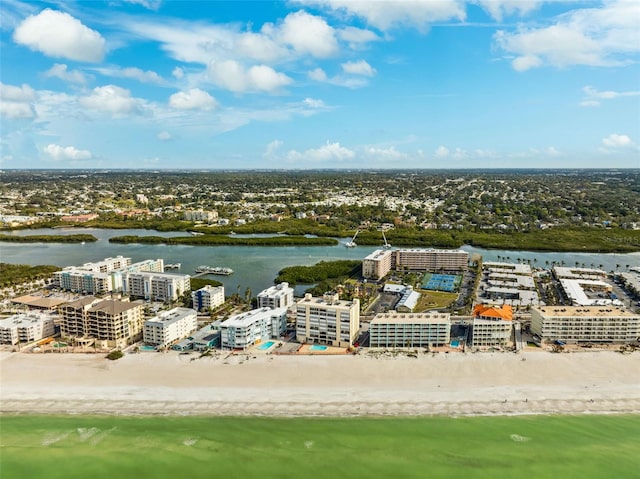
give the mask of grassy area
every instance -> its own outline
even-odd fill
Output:
[[[416,307],[414,310],[418,312],[434,309],[446,308],[457,299],[457,293],[452,293],[436,291],[430,291],[419,289],[421,296]]]
[[[52,479],[134,477],[138,479],[187,477],[192,478],[230,477],[255,478],[371,477],[416,478],[464,477],[470,479],[508,477],[582,479],[610,477],[637,477],[640,452],[640,416],[560,416],[445,418],[399,418],[313,419],[160,417],[0,416],[2,434],[0,476],[7,479],[45,477]]]

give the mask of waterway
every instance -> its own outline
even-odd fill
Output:
[[[289,246],[281,247],[154,245],[108,243],[108,239],[115,236],[130,235],[185,236],[186,232],[161,232],[134,229],[126,230],[69,228],[65,229],[46,229],[13,231],[9,234],[19,235],[42,234],[71,234],[84,233],[91,234],[98,238],[97,242],[81,244],[37,243],[0,243],[0,262],[37,265],[51,264],[63,267],[81,264],[119,255],[131,257],[133,262],[149,259],[162,258],[165,263],[181,263],[181,268],[178,272],[190,274],[200,265],[228,267],[234,269],[234,274],[227,276],[206,276],[224,283],[226,295],[238,292],[243,294],[248,287],[255,294],[272,284],[279,271],[286,266],[303,265],[312,265],[318,262],[345,259],[362,259],[379,247],[371,246],[358,246],[350,249],[343,245],[351,238],[342,238],[337,246]],[[640,253],[614,254],[535,252],[508,250],[491,250],[464,246],[460,248],[472,254],[480,254],[484,261],[504,261],[508,262],[531,261],[532,266],[547,268],[554,262],[559,265],[563,260],[565,265],[601,268],[607,271],[619,270],[624,271],[628,267],[640,266]]]

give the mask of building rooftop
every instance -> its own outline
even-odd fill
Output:
[[[535,310],[546,316],[563,317],[591,317],[595,316],[612,317],[640,318],[640,315],[634,313],[621,307],[617,306],[561,306],[538,306],[531,309]]]
[[[273,309],[265,307],[263,308],[255,309],[247,312],[232,316],[220,324],[221,327],[247,327],[259,320],[273,317],[286,315],[287,308],[279,308]]]
[[[158,315],[144,322],[146,324],[162,325],[166,326],[173,323],[177,322],[187,317],[191,316],[195,318],[198,316],[195,310],[188,308],[177,307],[168,311],[162,311],[158,313]]]
[[[371,320],[371,324],[387,324],[391,323],[400,324],[450,324],[450,314],[448,313],[433,312],[415,313],[409,313],[389,312],[387,313],[379,313]]]
[[[472,315],[477,318],[484,318],[497,319],[509,321],[513,320],[513,309],[511,305],[504,304],[500,306],[483,304],[477,304],[473,310]]]
[[[137,308],[142,306],[142,303],[137,301],[132,302],[115,300],[104,300],[91,307],[87,312],[103,312],[114,315],[119,314],[126,311]]]
[[[21,314],[17,314],[4,319],[0,319],[0,328],[17,328],[29,326],[34,324],[41,323],[47,321],[53,321],[52,316],[42,313],[32,313]]]
[[[53,309],[59,306],[68,302],[69,300],[58,297],[46,297],[28,294],[28,295],[21,296],[13,299],[11,301],[16,304],[22,304],[31,307],[45,309]]]

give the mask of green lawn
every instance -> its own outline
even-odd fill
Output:
[[[631,478],[640,475],[640,416],[556,416],[448,418],[444,417],[413,418],[293,419],[211,417],[0,416],[0,476],[4,479],[39,478],[117,478],[296,478],[329,477],[352,478],[505,478]]]

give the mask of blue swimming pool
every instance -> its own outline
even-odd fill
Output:
[[[453,340],[455,341],[451,341],[450,346],[454,348],[460,347],[459,346],[460,344],[458,340]]]
[[[143,345],[139,347],[140,352],[141,351],[155,351],[156,349],[156,347],[155,346],[147,345]]]
[[[272,345],[273,347],[274,341],[269,341],[259,346],[258,347],[259,350],[264,350],[269,349]]]
[[[324,351],[328,348],[326,347],[328,346],[318,345],[313,344],[315,345],[311,345],[309,349],[311,351]]]

